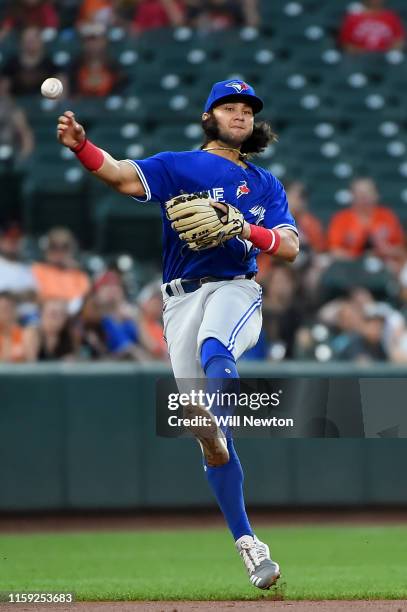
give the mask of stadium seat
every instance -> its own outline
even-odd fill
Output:
[[[333,32],[339,31],[339,29],[346,11],[346,5],[342,2],[333,2],[323,3],[317,2],[312,5],[313,15],[319,24]]]
[[[11,218],[12,219],[18,218],[20,214],[21,202],[21,186],[24,173],[22,168],[17,170],[12,159],[0,161],[0,187],[1,197],[0,220],[0,228],[4,223],[7,224]]]
[[[394,292],[397,288],[397,284],[389,270],[380,264],[374,268],[369,267],[369,262],[365,258],[353,261],[338,261],[333,263],[323,274],[321,280],[321,287],[323,294],[323,299],[326,301],[345,294],[353,287],[364,287],[372,292],[376,299],[383,300],[394,299],[396,296]]]
[[[313,89],[305,89],[298,92],[290,92],[280,96],[280,92],[271,96],[266,102],[266,106],[272,118],[287,122],[288,125],[296,122],[303,123],[315,123],[316,119],[323,121],[330,121],[337,118],[337,111],[333,102],[335,102]]]
[[[17,52],[18,44],[18,37],[17,33],[12,31],[1,41],[0,50],[0,68],[7,62],[7,60]]]
[[[64,225],[70,228],[85,246],[92,237],[90,230],[87,201],[87,185],[88,177],[86,173],[76,162],[66,163],[48,161],[45,165],[42,160],[34,161],[30,164],[30,171],[24,186],[24,202],[23,217],[24,225],[29,232],[36,234],[41,234],[56,225]]]
[[[51,57],[53,62],[62,70],[64,70],[72,64],[80,53],[81,47],[81,42],[79,37],[74,35],[66,36],[60,35],[47,44],[47,51]]]
[[[109,195],[100,200],[97,208],[94,212],[94,220],[96,227],[96,247],[99,252],[106,253],[129,253],[137,259],[144,262],[154,262],[160,265],[161,241],[161,212],[158,204],[150,202],[145,204],[115,194]]]
[[[189,150],[202,141],[202,131],[198,125],[198,129],[192,130],[192,136],[188,136],[186,125],[179,125],[175,124],[171,125],[161,126],[153,139],[156,142],[157,150],[173,150],[177,151]]]
[[[144,145],[146,133],[137,122],[124,122],[113,126],[98,126],[88,132],[91,139],[102,148],[109,151],[112,156],[116,158],[121,159],[128,157],[140,158],[146,155],[146,150]]]

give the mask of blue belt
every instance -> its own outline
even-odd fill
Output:
[[[184,293],[191,293],[195,291],[200,288],[204,284],[210,282],[214,282],[229,281],[239,279],[252,279],[255,277],[255,273],[253,272],[248,274],[225,278],[209,276],[198,279],[181,279],[180,283]],[[171,283],[168,283],[165,288],[165,291],[168,296],[171,297],[175,295],[171,287]]]

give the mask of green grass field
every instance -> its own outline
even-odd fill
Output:
[[[168,599],[255,599],[259,597],[274,597],[292,599],[407,599],[407,526],[331,527],[305,527],[265,528],[257,530],[258,536],[272,545],[273,556],[280,562],[283,575],[278,592],[261,592],[249,584],[241,561],[227,532],[223,529],[172,531],[112,532],[17,535],[0,535],[0,590],[31,591],[75,591],[79,600]]]

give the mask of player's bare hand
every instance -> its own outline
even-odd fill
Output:
[[[225,216],[224,217],[220,217],[223,222],[227,222],[228,207],[227,205],[221,202],[219,202],[215,200],[211,200],[210,202],[211,206],[217,209],[225,214]]]
[[[223,203],[215,201],[216,200],[211,200],[211,206],[225,213],[225,217],[221,217],[222,222],[226,223],[228,219],[227,214],[228,216],[228,206]],[[250,235],[250,228],[249,224],[245,221],[243,223],[243,228],[241,234],[242,238],[248,239]]]
[[[216,208],[221,211],[227,214],[227,206],[224,204],[220,202],[213,200],[211,200],[210,203],[212,207]]]
[[[228,213],[227,206],[224,204],[213,200],[210,201],[211,206],[225,213],[225,216],[220,218],[224,223],[227,219],[227,211]]]
[[[65,113],[59,117],[57,128],[57,137],[60,142],[67,147],[74,148],[82,143],[85,139],[85,131],[82,125],[76,122],[74,113],[71,111],[65,111]]]

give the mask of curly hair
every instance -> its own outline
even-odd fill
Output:
[[[242,158],[250,157],[260,153],[266,149],[266,147],[277,140],[277,136],[269,123],[265,121],[261,121],[254,124],[252,133],[242,144],[240,148]],[[205,140],[201,147],[201,149],[205,148],[209,143],[220,138],[219,126],[213,111],[209,111],[207,118],[202,120],[202,126],[205,136]]]

